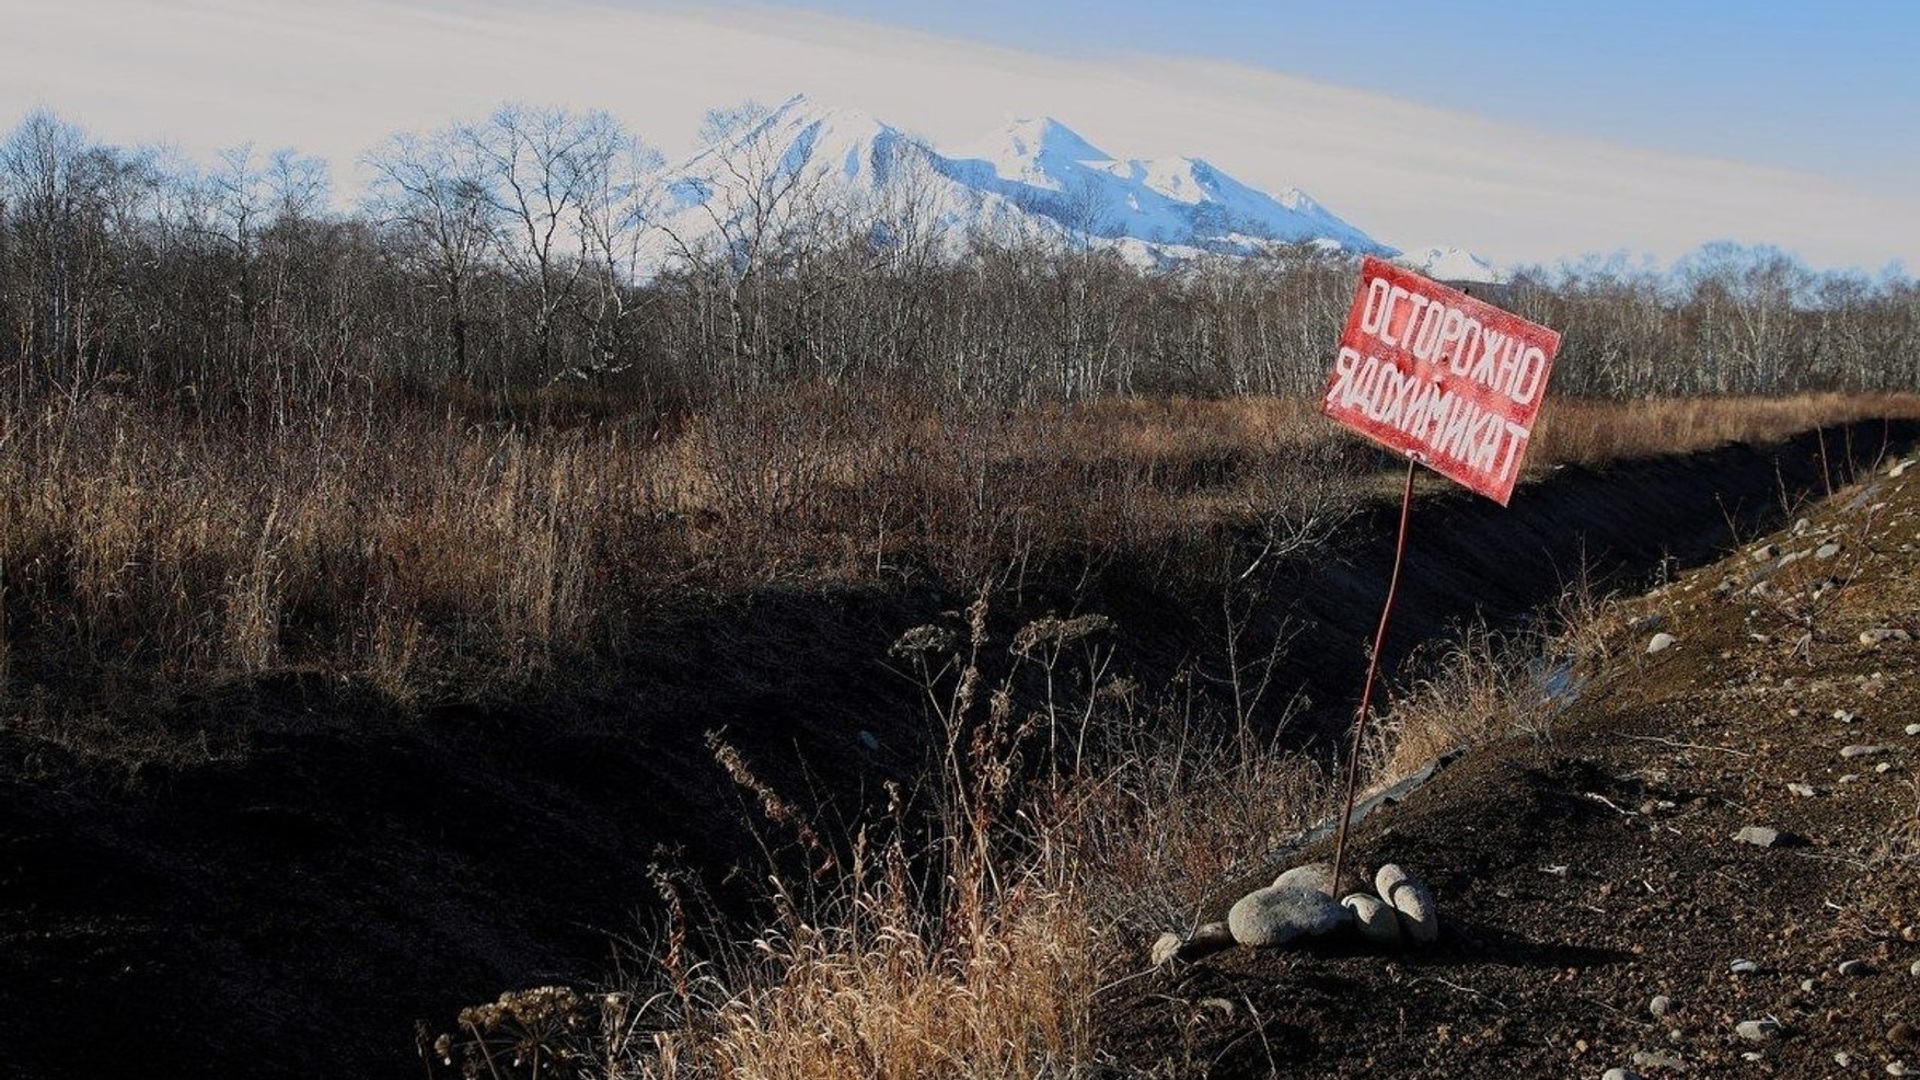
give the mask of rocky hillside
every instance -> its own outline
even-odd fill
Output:
[[[1428,947],[1386,952],[1334,934],[1305,946],[1234,950],[1165,967],[1126,986],[1111,1044],[1115,1059],[1157,1075],[1267,1076],[1872,1076],[1920,1073],[1920,566],[1920,466],[1891,461],[1822,504],[1795,508],[1789,525],[1611,612],[1595,633],[1597,666],[1534,730],[1475,749],[1357,828],[1353,851],[1365,869],[1396,861],[1426,878],[1442,912],[1441,938]],[[1231,902],[1281,867],[1222,890],[1205,919],[1223,919]],[[1325,841],[1283,860],[1292,864],[1332,855]]]

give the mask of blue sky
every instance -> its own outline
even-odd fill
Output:
[[[365,154],[391,136],[482,116],[507,99],[607,111],[670,157],[690,152],[703,111],[752,98],[774,104],[802,91],[823,104],[856,108],[957,151],[1018,117],[1054,116],[1117,158],[1196,156],[1267,192],[1297,187],[1376,239],[1396,247],[1461,246],[1505,265],[1620,251],[1670,261],[1711,240],[1777,244],[1822,267],[1920,265],[1920,3],[1809,2],[1389,3],[1379,0],[1145,2],[1141,0],[722,0],[0,0],[0,128],[42,105],[120,145],[167,143],[204,162],[227,146],[288,147],[325,158],[346,201],[366,179]]]
[[[1531,3],[1521,0],[1410,3],[1379,0],[1202,0],[1185,4],[1136,0],[808,0],[790,6],[1063,55],[1109,52],[1166,52],[1228,60],[1554,130],[1577,132],[1642,146],[1802,168],[1841,168],[1874,187],[1920,183],[1920,1],[1611,0],[1601,3]]]

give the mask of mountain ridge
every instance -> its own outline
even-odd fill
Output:
[[[1205,256],[1253,256],[1283,247],[1305,246],[1328,252],[1400,256],[1400,250],[1377,240],[1296,187],[1269,195],[1199,157],[1123,158],[1102,149],[1055,117],[1021,118],[949,153],[861,110],[825,105],[802,94],[739,124],[662,173],[660,187],[668,194],[658,223],[671,241],[657,253],[666,257],[727,250],[744,259],[800,226],[805,213],[825,207],[871,218],[877,238],[926,243],[950,255],[962,252],[973,237],[988,236],[1089,250],[1110,250],[1141,269],[1169,268]],[[1460,252],[1453,264],[1485,263]],[[912,225],[908,237],[895,221]]]

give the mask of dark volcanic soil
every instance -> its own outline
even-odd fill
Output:
[[[1879,475],[1842,493],[1791,528],[1637,601],[1611,638],[1604,672],[1557,718],[1549,737],[1521,737],[1474,751],[1356,829],[1355,850],[1366,868],[1396,860],[1427,878],[1445,915],[1442,941],[1425,950],[1378,956],[1355,946],[1229,953],[1128,984],[1111,1001],[1113,1057],[1133,1070],[1183,1076],[1597,1077],[1614,1066],[1659,1076],[1884,1076],[1898,1062],[1920,1076],[1920,900],[1920,740],[1920,646],[1909,640],[1863,644],[1861,633],[1896,628],[1920,640],[1920,465],[1898,479]],[[1748,825],[1778,829],[1781,841],[1765,849],[1734,839]],[[1740,1021],[1772,1019],[1780,1029],[1755,1042],[1735,1034]],[[1655,631],[1673,633],[1678,643],[1654,655],[1646,649]],[[1222,890],[1214,918],[1241,892],[1265,879]],[[1648,1008],[1656,994],[1672,999],[1664,1018]],[[1843,757],[1847,746],[1879,746],[1874,753]],[[1328,844],[1288,861],[1332,856]],[[1759,964],[1752,974],[1730,970],[1742,958]]]

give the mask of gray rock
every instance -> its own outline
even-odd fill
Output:
[[[1429,943],[1437,939],[1439,926],[1436,906],[1430,892],[1425,885],[1398,865],[1389,863],[1381,867],[1376,874],[1375,885],[1377,894],[1399,913],[1403,931],[1415,943]]]
[[[1190,962],[1234,946],[1236,943],[1225,922],[1215,922],[1202,925],[1185,938],[1173,932],[1163,933],[1150,950],[1150,957],[1154,967],[1162,966],[1175,960]]]
[[[1197,950],[1199,955],[1231,947],[1236,943],[1226,922],[1222,921],[1202,924],[1190,936],[1182,952],[1182,959],[1194,959]]]
[[[1335,889],[1333,879],[1333,865],[1329,862],[1314,862],[1291,868],[1280,874],[1272,883],[1274,887],[1293,887],[1313,889],[1333,897],[1359,888],[1359,878],[1349,866],[1342,876],[1344,880],[1341,888]]]
[[[1272,947],[1286,944],[1302,937],[1322,935],[1340,928],[1348,912],[1330,896],[1314,889],[1270,886],[1248,894],[1235,903],[1229,911],[1227,925],[1234,940],[1241,945],[1252,947]]]
[[[1908,736],[1920,736],[1920,723],[1913,723],[1907,725],[1904,729],[1904,733]]]
[[[1758,547],[1751,552],[1751,558],[1756,562],[1762,562],[1774,559],[1780,554],[1780,549],[1777,544],[1767,543]]]
[[[1829,542],[1819,546],[1814,553],[1815,557],[1822,560],[1834,558],[1841,553],[1841,546],[1836,543]]]
[[[1674,1006],[1671,998],[1666,995],[1657,995],[1651,999],[1648,1007],[1650,1014],[1656,1017],[1665,1017],[1673,1011]]]
[[[1887,1065],[1885,1070],[1888,1076],[1902,1077],[1914,1075],[1914,1071],[1901,1060],[1897,1060]]]
[[[1886,748],[1878,745],[1858,744],[1852,744],[1841,749],[1839,753],[1843,759],[1854,759],[1879,755],[1884,752]]]
[[[1730,962],[1729,971],[1736,974],[1758,974],[1762,969],[1759,963],[1750,959],[1741,958]]]
[[[1654,654],[1664,651],[1676,644],[1677,640],[1673,634],[1665,632],[1661,632],[1653,635],[1649,641],[1646,650],[1647,654]]]
[[[1920,977],[1920,959],[1913,962],[1910,968],[1910,974],[1916,977]]]
[[[1778,830],[1763,826],[1747,826],[1739,830],[1733,838],[1737,841],[1765,848],[1774,846],[1779,840],[1780,835]]]
[[[1391,907],[1374,895],[1365,893],[1354,893],[1342,898],[1341,904],[1351,912],[1352,918],[1362,937],[1376,944],[1392,948],[1401,945],[1402,933],[1399,914]]]
[[[1626,1068],[1614,1067],[1602,1074],[1601,1080],[1641,1080],[1640,1075]]]
[[[1757,1020],[1740,1021],[1735,1028],[1735,1032],[1740,1038],[1752,1041],[1765,1041],[1777,1034],[1781,1027],[1778,1021],[1770,1017]]]
[[[1812,786],[1802,783],[1792,782],[1787,785],[1787,789],[1793,794],[1800,797],[1812,797],[1816,795],[1816,791]]]
[[[1904,629],[1883,627],[1870,629],[1860,632],[1859,639],[1861,644],[1867,646],[1876,646],[1886,642],[1910,642],[1912,638],[1911,634]]]

